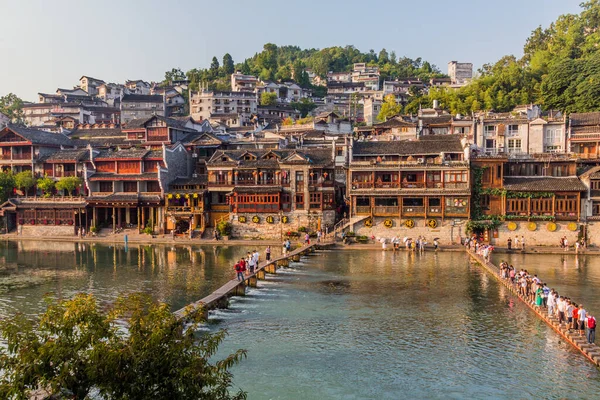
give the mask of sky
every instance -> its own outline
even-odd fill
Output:
[[[561,14],[578,13],[580,0],[453,0],[408,1],[404,0],[305,0],[301,1],[263,0],[101,0],[0,0],[0,97],[11,92],[28,101],[36,101],[38,92],[54,93],[57,88],[70,88],[77,85],[80,77],[84,75],[122,84],[126,79],[163,80],[165,71],[177,66],[184,71],[194,68],[207,68],[214,55],[221,61],[224,54],[229,52],[236,63],[262,50],[262,44],[297,45],[303,48],[321,48],[338,45],[352,45],[364,52],[386,48],[388,52],[395,51],[397,55],[427,60],[446,72],[448,61],[472,62],[476,68],[510,54],[520,56],[526,39],[537,26],[546,27]]]

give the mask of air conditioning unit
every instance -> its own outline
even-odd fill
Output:
[[[197,178],[198,176],[198,174],[197,173],[193,173],[192,176],[193,178]]]
[[[418,163],[423,164],[425,163],[425,158],[418,158],[417,161]]]
[[[198,156],[198,154],[196,153],[192,153],[192,158],[197,158]]]

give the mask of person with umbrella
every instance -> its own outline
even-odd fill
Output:
[[[439,246],[439,238],[434,238],[433,240],[434,250],[437,251]]]

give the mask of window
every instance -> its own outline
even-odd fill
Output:
[[[590,182],[591,188],[591,190],[600,190],[600,180],[593,180]]]
[[[123,184],[123,191],[126,192],[137,192],[137,181],[124,181]]]
[[[304,194],[302,193],[298,193],[295,195],[295,199],[296,209],[304,209]]]
[[[99,192],[108,192],[112,193],[113,191],[113,182],[99,182]]]
[[[490,195],[484,195],[480,197],[482,209],[485,210],[490,210]]]
[[[466,171],[451,171],[449,172],[445,172],[445,182],[467,182],[468,180],[468,172]]]
[[[518,125],[514,124],[508,126],[508,135],[517,135],[518,133]]]
[[[322,195],[319,191],[315,193],[310,193],[309,197],[310,203],[309,207],[312,209],[317,209],[321,208],[321,205]]]
[[[521,139],[509,139],[508,142],[508,151],[511,152],[520,152],[521,150]]]
[[[147,192],[160,192],[160,186],[158,181],[148,181],[147,184]]]
[[[593,202],[592,209],[592,215],[595,216],[600,216],[600,202]]]
[[[492,136],[495,135],[496,131],[496,126],[491,125],[487,125],[485,126],[484,127],[484,135],[488,136]]]
[[[336,156],[339,157],[343,156],[344,155],[343,152],[343,147],[336,147]]]
[[[493,150],[495,150],[496,146],[496,140],[492,139],[486,139],[485,141],[485,145],[486,151]]]

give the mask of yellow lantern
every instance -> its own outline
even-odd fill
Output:
[[[516,223],[511,221],[507,224],[507,228],[511,231],[515,231],[517,229],[517,225]]]
[[[552,222],[549,222],[547,225],[547,230],[551,232],[552,232],[556,231],[557,227],[556,223]]]
[[[528,229],[531,231],[535,231],[537,228],[537,224],[534,222],[529,222],[528,225]]]
[[[578,228],[577,223],[573,222],[570,222],[567,226],[568,230],[572,231],[576,231]]]

